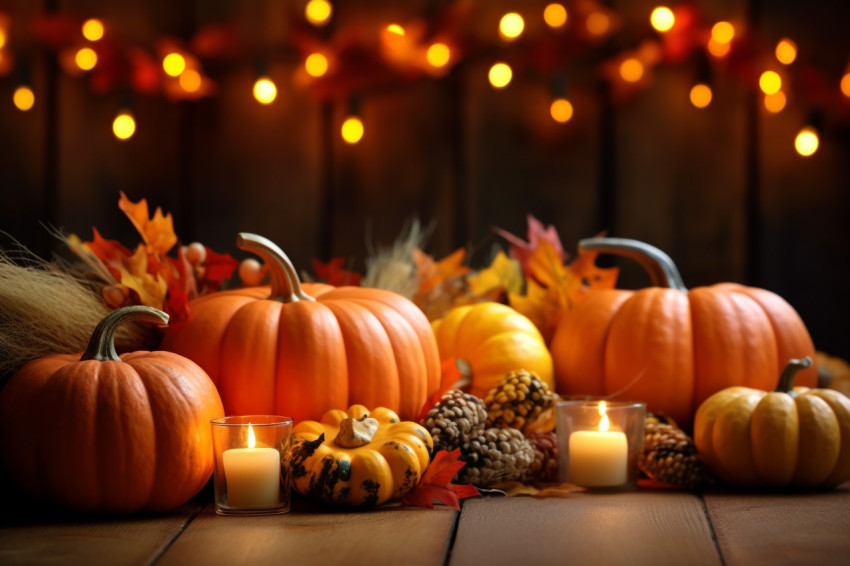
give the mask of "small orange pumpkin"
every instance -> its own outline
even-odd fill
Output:
[[[35,503],[57,505],[77,512],[123,514],[142,511],[161,512],[177,508],[199,492],[210,478],[213,468],[210,420],[224,415],[221,400],[211,380],[194,362],[170,352],[137,351],[118,356],[113,345],[117,326],[134,318],[166,323],[169,316],[154,308],[132,305],[109,313],[96,328],[84,354],[53,354],[26,363],[0,392],[0,449],[6,474]]]
[[[562,394],[619,395],[648,403],[648,411],[665,413],[681,423],[691,423],[697,407],[714,392],[735,384],[768,391],[788,359],[815,355],[813,344],[805,325],[793,308],[779,296],[767,290],[730,283],[687,289],[671,259],[660,250],[640,241],[612,238],[591,238],[580,242],[581,249],[621,255],[634,259],[647,269],[656,286],[635,291],[621,290],[602,290],[593,292],[582,302],[569,309],[558,324],[551,346],[555,368],[557,392]],[[817,369],[813,367],[800,372],[796,383],[813,388],[817,382]]]
[[[187,356],[204,368],[219,389],[227,414],[282,414],[298,420],[318,420],[328,410],[354,404],[388,407],[406,420],[414,420],[430,394],[439,387],[440,362],[435,339],[427,318],[415,304],[398,294],[386,290],[355,287],[334,287],[322,284],[302,284],[286,254],[272,242],[257,235],[241,233],[236,245],[262,257],[270,270],[272,285],[215,292],[189,302],[190,316],[184,323],[167,329],[161,348]]]

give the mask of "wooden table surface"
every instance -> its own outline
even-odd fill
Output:
[[[752,493],[713,491],[702,494],[646,489],[612,494],[580,492],[556,498],[490,496],[465,500],[460,513],[442,505],[429,510],[391,506],[365,511],[327,510],[296,500],[291,513],[277,516],[219,517],[203,496],[168,515],[114,520],[43,517],[24,519],[3,508],[0,526],[0,564],[6,566],[22,564],[194,565],[257,564],[292,565],[516,566],[563,565],[567,564],[729,566],[762,564],[820,566],[850,565],[850,483],[834,491],[811,493]]]

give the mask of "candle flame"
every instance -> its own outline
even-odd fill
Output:
[[[256,444],[256,441],[254,432],[252,427],[250,423],[249,422],[247,440],[247,444],[248,448],[254,448]]]
[[[605,401],[601,401],[599,407],[599,412],[600,416],[599,431],[603,432],[607,432],[609,429],[609,419],[606,413],[607,413],[606,405]]]

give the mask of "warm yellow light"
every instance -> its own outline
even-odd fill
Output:
[[[451,58],[451,53],[450,49],[446,44],[440,43],[434,43],[426,50],[426,58],[429,64],[438,68],[446,66],[449,62]]]
[[[28,111],[34,106],[35,98],[33,90],[29,86],[24,85],[20,86],[14,91],[13,98],[14,105],[21,111]]]
[[[727,43],[731,42],[735,35],[735,28],[730,22],[724,21],[719,21],[712,26],[711,33],[711,38],[717,42],[722,43]]]
[[[96,53],[92,48],[85,47],[78,50],[75,55],[75,63],[81,70],[86,71],[93,69],[96,66],[98,58]]]
[[[782,89],[782,80],[779,74],[774,71],[769,70],[762,73],[759,79],[759,87],[766,95],[774,94]]]
[[[404,36],[406,33],[404,28],[400,25],[395,23],[387,26],[386,30],[391,33],[400,36]]]
[[[362,138],[364,134],[364,126],[361,119],[356,116],[349,116],[343,123],[341,129],[341,133],[343,140],[350,144],[358,143]]]
[[[594,12],[589,14],[585,22],[586,28],[592,35],[600,36],[605,34],[609,31],[610,25],[610,18],[605,12]]]
[[[671,9],[665,6],[660,6],[653,9],[653,10],[650,16],[650,21],[653,28],[660,32],[667,32],[675,25],[675,16]]]
[[[634,83],[639,81],[644,76],[644,65],[636,58],[631,57],[624,60],[620,65],[620,76],[627,82]]]
[[[0,49],[2,49],[5,45],[7,36],[6,35],[6,30],[2,28],[0,28]]]
[[[570,101],[565,98],[557,98],[550,104],[550,114],[554,120],[560,123],[566,123],[572,118],[574,110]]]
[[[775,55],[778,61],[786,65],[793,63],[797,55],[797,46],[793,41],[787,38],[784,38],[778,42],[775,51]]]
[[[499,25],[499,29],[502,36],[508,39],[514,39],[520,36],[524,29],[524,19],[517,13],[512,12],[504,15],[501,19]]]
[[[162,63],[163,69],[168,76],[177,77],[186,69],[186,60],[181,54],[172,52],[165,56]]]
[[[329,65],[327,57],[323,54],[319,53],[313,53],[308,55],[305,61],[305,69],[310,76],[317,77],[323,76],[328,70]]]
[[[846,97],[850,97],[850,71],[849,73],[844,74],[840,82],[840,87],[841,91]]]
[[[496,63],[489,70],[488,78],[491,85],[496,88],[504,88],[512,81],[512,70],[510,66],[504,63]]]
[[[183,90],[189,93],[195,93],[201,88],[202,82],[201,74],[196,69],[187,69],[180,75],[178,80],[179,84]]]
[[[311,0],[306,4],[305,11],[305,16],[308,21],[314,25],[321,26],[327,24],[333,12],[333,7],[331,3],[326,0]]]
[[[568,15],[566,8],[562,5],[557,3],[551,3],[545,7],[543,15],[545,23],[553,28],[559,28],[563,26],[567,23]]]
[[[254,82],[253,92],[255,99],[262,104],[269,104],[273,102],[277,95],[277,89],[275,84],[268,77],[263,77]]]
[[[134,135],[136,128],[136,123],[132,115],[128,112],[124,111],[119,113],[114,120],[112,126],[113,132],[116,137],[121,140],[125,140],[128,139]]]
[[[99,41],[104,35],[104,25],[99,19],[91,18],[84,22],[81,29],[83,36],[90,41]]]
[[[718,58],[724,57],[730,52],[731,48],[731,44],[728,42],[721,42],[717,41],[712,37],[708,42],[707,47],[709,52],[714,56]]]
[[[817,151],[819,144],[819,138],[816,130],[810,127],[803,127],[797,135],[795,139],[795,148],[800,155],[805,157],[813,155]]]
[[[787,100],[785,93],[781,90],[773,94],[765,95],[764,100],[764,106],[767,111],[775,114],[780,112],[785,108]]]
[[[693,105],[698,108],[704,108],[708,106],[712,99],[712,90],[707,84],[699,83],[694,85],[690,91],[690,100]]]

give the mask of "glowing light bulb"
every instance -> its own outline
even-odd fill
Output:
[[[113,119],[112,128],[113,132],[116,137],[121,140],[126,140],[130,138],[134,135],[136,128],[136,123],[131,113],[127,111],[122,111]]]
[[[488,78],[491,85],[496,88],[504,88],[511,82],[513,73],[511,67],[505,63],[496,63],[489,69]]]
[[[401,25],[393,23],[387,26],[386,30],[390,33],[398,36],[402,36],[406,35],[405,29]]]
[[[499,29],[502,36],[507,39],[514,39],[520,36],[524,29],[524,19],[517,13],[512,12],[504,15],[501,19],[499,25]]]
[[[94,42],[103,38],[104,34],[104,25],[99,19],[91,18],[84,22],[81,29],[82,35],[88,40]]]
[[[203,81],[200,73],[194,69],[186,69],[179,77],[178,81],[181,88],[188,93],[194,93],[200,90]]]
[[[28,85],[21,85],[14,91],[13,100],[14,105],[21,111],[28,111],[35,105],[35,98],[33,90]]]
[[[660,6],[655,8],[654,8],[650,16],[650,23],[654,29],[660,32],[667,32],[675,25],[675,16],[671,9],[665,6]]]
[[[266,77],[262,77],[255,82],[253,88],[253,95],[257,101],[263,104],[270,104],[276,99],[277,93],[277,89],[275,83]]]
[[[771,113],[775,114],[780,112],[785,108],[787,100],[785,93],[780,90],[773,94],[765,95],[763,103],[766,110]]]
[[[163,59],[162,66],[166,74],[172,77],[178,77],[186,68],[186,60],[181,54],[173,52],[166,55]]]
[[[843,76],[840,82],[840,87],[841,91],[846,97],[850,97],[850,72],[846,72]]]
[[[450,49],[446,44],[437,42],[430,45],[426,52],[426,58],[429,64],[437,68],[445,67],[449,62],[451,58],[451,53]]]
[[[731,44],[727,42],[719,42],[712,38],[708,42],[707,47],[709,52],[715,57],[720,58],[726,56],[730,52],[731,48]]]
[[[795,148],[800,155],[806,157],[813,155],[817,151],[819,144],[819,138],[816,130],[810,127],[803,127],[797,135],[795,139]]]
[[[83,47],[76,52],[75,57],[75,63],[81,70],[86,71],[93,69],[96,66],[98,59],[97,53],[92,49],[88,47]]]
[[[2,28],[0,28],[0,49],[1,49],[5,46],[7,38],[6,30]]]
[[[782,89],[782,80],[779,74],[774,71],[767,70],[762,73],[759,79],[759,87],[766,95],[774,94]]]
[[[322,26],[328,23],[332,15],[333,7],[331,3],[326,0],[310,0],[305,7],[305,16],[308,21],[314,25],[318,26]]]
[[[611,22],[610,23],[610,18],[605,12],[593,12],[587,16],[587,18],[585,22],[586,28],[592,35],[600,36],[605,34],[609,31]]]
[[[715,41],[721,43],[730,43],[736,34],[734,26],[730,22],[724,21],[719,21],[712,26],[711,31],[711,38]]]
[[[562,4],[552,3],[545,7],[543,15],[545,23],[553,28],[559,28],[563,26],[567,23],[568,15],[566,8]]]
[[[341,134],[344,141],[350,144],[356,144],[361,140],[364,134],[364,126],[360,118],[356,116],[349,116],[343,123],[341,129]]]
[[[793,41],[787,38],[784,38],[779,41],[775,49],[775,56],[780,63],[787,65],[793,63],[797,56],[797,46]]]
[[[708,106],[712,99],[712,89],[707,85],[702,83],[698,83],[691,88],[690,93],[690,100],[693,105],[698,108],[704,108]]]
[[[329,67],[329,63],[327,57],[320,53],[312,53],[305,59],[305,69],[310,76],[317,77],[323,76],[327,71]]]
[[[560,123],[566,123],[572,118],[574,111],[572,104],[565,98],[558,98],[553,100],[550,106],[550,116],[556,121]]]
[[[621,78],[627,82],[636,83],[644,76],[644,65],[636,58],[631,57],[625,59],[620,65],[619,71]]]

